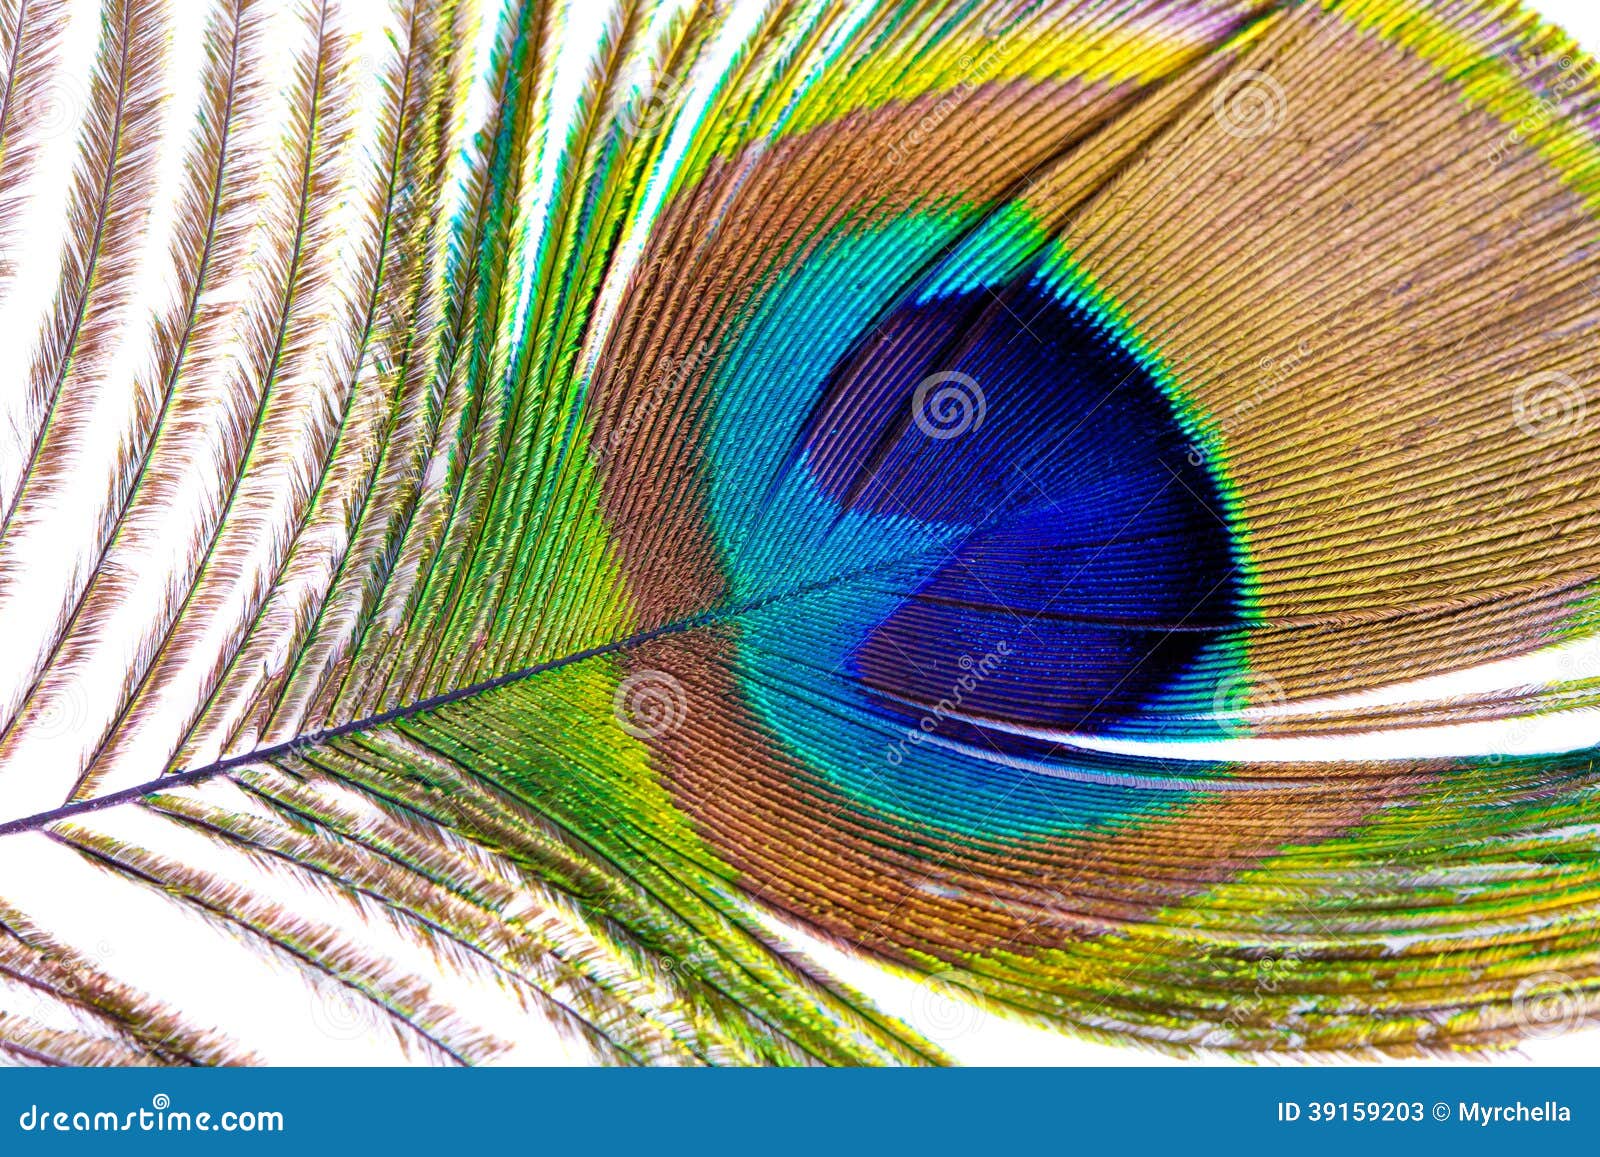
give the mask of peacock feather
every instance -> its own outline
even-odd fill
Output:
[[[0,1052],[24,1064],[593,1059],[608,1063],[915,1064],[962,1059],[961,1046],[904,1009],[927,997],[1069,1038],[1237,1054],[1411,1053],[1492,1048],[1583,1023],[1600,1007],[1600,465],[1594,359],[1600,340],[1600,88],[1590,56],[1508,0],[764,0],[727,4],[466,0],[2,0],[0,14]]]

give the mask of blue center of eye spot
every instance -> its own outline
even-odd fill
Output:
[[[961,715],[1037,728],[1089,730],[1135,713],[1184,669],[1228,618],[1234,595],[1228,532],[1214,484],[1147,370],[1078,307],[1028,284],[995,292],[986,289],[904,307],[834,371],[808,437],[808,461],[820,487],[847,509],[963,528],[949,554],[908,598],[865,629],[850,658],[851,672],[893,712],[920,715],[961,686]],[[1004,644],[1005,661],[985,663],[975,686],[972,667]]]

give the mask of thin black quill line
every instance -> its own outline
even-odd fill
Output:
[[[40,829],[54,821],[101,810],[170,789],[197,783],[245,765],[310,748],[340,737],[360,733],[462,701],[530,677],[597,657],[625,652],[656,639],[733,621],[743,616],[907,564],[932,549],[925,546],[891,560],[770,595],[734,607],[703,612],[612,641],[518,669],[329,728],[308,732],[281,742],[217,760],[197,768],[170,773],[153,780],[90,799],[75,800],[46,811],[0,823],[0,837]]]

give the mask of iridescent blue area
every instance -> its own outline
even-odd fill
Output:
[[[1005,641],[1009,659],[962,696],[961,714],[1051,730],[1094,729],[1136,712],[1185,668],[1228,616],[1234,593],[1228,535],[1211,478],[1193,456],[1166,400],[1143,367],[1078,309],[1025,284],[997,294],[986,290],[904,308],[836,371],[809,435],[808,456],[821,483],[844,507],[967,527],[949,557],[897,609],[866,631],[850,660],[850,670],[886,699],[920,708],[945,699],[975,658]],[[940,388],[948,389],[946,413],[938,412]]]
[[[875,817],[901,818],[909,831],[955,833],[972,836],[1043,837],[1181,805],[1187,793],[1140,791],[1124,780],[1122,762],[1111,758],[1066,759],[1057,753],[1037,768],[1080,776],[1077,780],[1042,774],[998,753],[991,743],[965,735],[960,724],[928,712],[929,723],[884,711],[881,698],[839,666],[859,637],[859,613],[874,602],[871,591],[851,585],[759,609],[740,621],[740,679],[750,708],[805,773],[819,778]]]
[[[1114,819],[1158,804],[1118,783],[1116,761],[1064,756],[1035,732],[1089,728],[1138,712],[1230,617],[1232,559],[1212,484],[1147,371],[1084,312],[1021,280],[998,294],[983,288],[928,302],[909,296],[885,316],[868,303],[895,297],[887,285],[922,253],[933,263],[949,222],[905,218],[886,229],[833,239],[773,289],[722,364],[740,369],[713,392],[717,408],[706,417],[710,513],[731,598],[756,605],[739,617],[741,683],[753,712],[781,745],[853,798],[917,822],[969,833],[1040,833]],[[1040,769],[1100,781],[1087,783],[1037,774]]]

